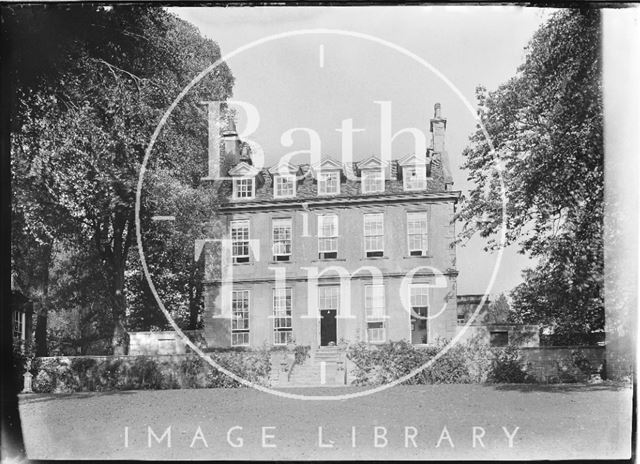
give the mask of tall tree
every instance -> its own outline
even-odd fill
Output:
[[[479,114],[496,151],[492,151],[480,127],[472,136],[470,146],[464,151],[465,161],[463,167],[469,171],[469,178],[475,185],[463,202],[456,219],[464,221],[462,240],[478,233],[487,240],[486,250],[495,250],[500,246],[497,237],[502,227],[502,205],[499,172],[504,180],[506,200],[506,242],[519,244],[521,252],[537,258],[540,264],[523,273],[524,282],[513,291],[513,308],[523,322],[540,323],[553,328],[557,333],[588,332],[603,328],[603,149],[599,11],[593,9],[581,10],[564,10],[555,14],[535,34],[529,44],[526,58],[514,77],[489,94],[483,87],[478,89]]]
[[[90,244],[97,257],[104,285],[108,292],[113,325],[113,347],[115,353],[123,352],[126,342],[125,319],[126,314],[125,271],[135,232],[134,206],[140,165],[153,130],[171,101],[193,77],[221,56],[216,43],[202,37],[194,27],[159,8],[133,6],[115,6],[108,10],[97,8],[90,24],[82,26],[84,39],[71,48],[73,57],[47,87],[53,91],[42,90],[23,92],[20,102],[25,111],[37,108],[36,116],[22,120],[13,145],[15,156],[22,158],[40,181],[55,207],[62,210],[56,219],[60,222],[68,222],[76,228],[85,243]],[[152,166],[179,171],[182,164],[205,159],[207,143],[206,116],[201,100],[224,100],[230,96],[233,80],[229,69],[223,65],[201,81],[176,109],[156,144]],[[22,135],[34,132],[40,134],[36,140],[30,139],[30,150]],[[144,203],[143,220],[150,215]]]

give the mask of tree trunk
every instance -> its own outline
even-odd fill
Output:
[[[194,264],[195,269],[191,276],[189,284],[190,284],[190,290],[189,294],[190,298],[189,305],[189,330],[197,330],[198,328],[199,317],[201,305],[200,304],[202,297],[202,290],[203,286],[202,281],[203,276],[198,271],[197,263]]]
[[[46,308],[41,308],[37,315],[36,327],[35,332],[35,357],[45,357],[49,356],[48,344],[47,337],[47,332],[48,314]]]

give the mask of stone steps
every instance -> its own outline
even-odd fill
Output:
[[[300,387],[323,386],[338,386],[346,384],[344,354],[339,348],[326,348],[324,347],[311,352],[309,357],[301,364],[296,364],[293,368],[289,377],[287,370],[282,368],[274,369],[277,365],[272,366],[271,379],[272,386],[279,387]]]

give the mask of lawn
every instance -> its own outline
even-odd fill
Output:
[[[628,458],[630,454],[632,388],[623,386],[601,384],[597,385],[448,385],[402,386],[360,398],[335,401],[304,401],[287,399],[248,389],[216,389],[20,395],[20,411],[28,457],[32,459],[348,459],[533,459]],[[336,389],[297,389],[296,394],[336,394]],[[154,437],[161,438],[169,426],[170,430],[158,444]],[[355,386],[342,391],[356,391]]]

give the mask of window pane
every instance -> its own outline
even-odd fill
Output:
[[[319,306],[320,310],[332,309],[337,310],[338,308],[339,290],[339,286],[318,286]]]
[[[239,179],[234,179],[234,183],[235,197],[238,198],[249,198],[253,197],[253,186],[254,178],[237,178]]]
[[[292,220],[287,218],[288,219],[274,219],[272,226],[273,248],[273,255],[290,255],[292,246]]]
[[[362,171],[362,189],[363,193],[368,193],[379,192],[384,191],[384,178],[381,171],[377,170],[370,171]]]
[[[275,197],[282,197],[293,196],[295,193],[295,176],[287,176],[279,175],[275,177]]]
[[[365,310],[367,318],[385,318],[385,297],[384,286],[380,285],[365,285]]]
[[[232,291],[232,318],[231,322],[232,336],[232,345],[245,345],[249,344],[249,291],[247,290]]]
[[[330,194],[339,193],[339,182],[340,176],[339,172],[327,172],[323,173],[321,172],[318,176],[318,192],[321,194]]]

